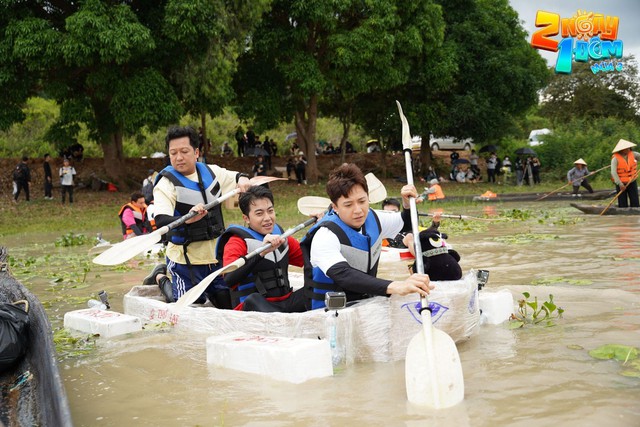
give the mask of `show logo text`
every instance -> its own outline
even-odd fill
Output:
[[[531,41],[531,47],[558,53],[555,69],[555,73],[571,74],[573,62],[585,62],[592,61],[591,70],[594,74],[601,72],[622,71],[624,64],[615,60],[623,57],[623,42],[617,39],[619,24],[619,17],[578,10],[572,18],[561,18],[559,14],[547,11],[537,10],[535,25],[539,29],[532,34]],[[561,36],[560,41],[553,38],[559,35]]]

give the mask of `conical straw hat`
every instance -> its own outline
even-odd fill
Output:
[[[586,166],[588,164],[581,158],[577,160],[573,163],[576,164],[581,164]]]
[[[636,144],[626,140],[622,139],[620,139],[615,147],[612,152],[613,153],[623,150],[627,148],[631,148],[636,146]]]

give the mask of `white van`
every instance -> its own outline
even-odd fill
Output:
[[[451,137],[437,137],[430,136],[430,146],[432,151],[445,150],[464,150],[469,151],[475,148],[475,144],[473,143],[473,139],[469,138],[462,140]],[[422,139],[419,135],[412,138],[412,150],[420,150]]]
[[[529,146],[536,146],[541,145],[545,142],[543,140],[545,135],[553,134],[551,130],[546,128],[542,128],[544,129],[531,130],[528,140],[529,142]]]

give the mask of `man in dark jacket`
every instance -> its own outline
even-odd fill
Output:
[[[16,203],[20,194],[21,190],[24,190],[26,199],[26,201],[30,201],[30,194],[29,189],[31,178],[30,174],[30,170],[27,164],[28,158],[27,156],[23,156],[21,162],[17,164],[15,169],[14,169],[12,177],[14,182],[14,200]]]
[[[53,200],[52,194],[52,190],[53,186],[52,181],[52,170],[50,164],[51,156],[47,153],[44,157],[44,161],[43,165],[44,171],[44,198],[47,200]]]

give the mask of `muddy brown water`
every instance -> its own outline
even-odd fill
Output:
[[[640,426],[640,378],[621,376],[621,362],[596,360],[589,356],[588,351],[604,344],[640,345],[640,217],[587,217],[567,210],[566,215],[585,219],[575,224],[558,226],[547,220],[518,229],[511,224],[496,222],[480,233],[452,235],[449,240],[462,256],[462,270],[485,268],[491,271],[489,290],[508,289],[518,299],[526,291],[543,299],[553,293],[555,302],[567,311],[555,327],[530,327],[512,331],[504,325],[483,325],[476,336],[458,346],[464,372],[465,400],[454,408],[438,411],[414,406],[406,401],[404,362],[351,365],[330,377],[295,385],[227,370],[209,368],[206,363],[205,336],[181,333],[171,330],[146,330],[138,334],[98,341],[98,350],[88,357],[64,360],[60,365],[76,426],[311,426],[364,424],[369,425],[442,426],[582,426],[587,425]],[[108,290],[115,311],[122,311],[122,296],[146,275],[154,261],[139,258],[119,270],[93,270],[88,276],[88,284],[75,291],[78,296]],[[2,242],[20,254],[38,254],[40,240],[48,236],[23,236]],[[24,280],[43,301],[53,299],[47,280],[36,275]],[[405,277],[406,265],[399,263],[383,266],[380,277]],[[553,237],[512,244],[503,239],[520,232]],[[58,301],[48,311],[56,324],[66,310],[82,308]]]

